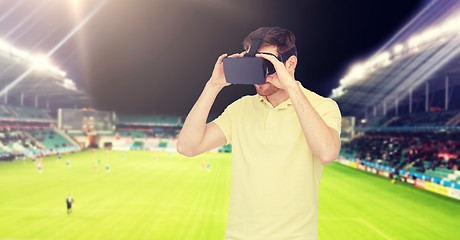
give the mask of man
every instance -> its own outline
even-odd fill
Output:
[[[243,97],[229,105],[221,116],[209,124],[205,123],[214,99],[222,88],[229,85],[225,79],[222,60],[228,55],[224,54],[218,58],[211,77],[199,98],[188,115],[177,142],[177,152],[187,156],[195,156],[209,150],[232,142],[232,173],[228,222],[224,239],[253,239],[276,240],[287,239],[294,240],[317,239],[318,205],[319,184],[322,172],[322,166],[331,163],[337,158],[340,148],[340,135],[341,116],[338,106],[333,100],[322,97],[304,88],[294,79],[294,73],[297,63],[297,52],[280,62],[276,57],[295,48],[295,36],[288,30],[275,27],[269,30],[262,39],[257,56],[268,60],[274,65],[276,73],[267,76],[265,84],[255,85],[257,95]],[[244,47],[248,51],[255,36],[259,36],[265,28],[260,28],[248,35],[244,41]],[[244,57],[242,53],[230,57]]]
[[[42,170],[43,164],[42,166],[42,161],[39,161],[37,165],[37,170],[38,168],[39,173],[43,173]]]
[[[72,214],[72,205],[74,201],[72,197],[69,194],[67,198],[66,197],[67,213],[68,215]]]

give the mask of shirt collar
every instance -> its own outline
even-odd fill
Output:
[[[286,108],[290,105],[292,105],[292,102],[290,98],[288,98],[288,99],[278,105],[275,109],[282,109]],[[258,94],[256,94],[257,99],[258,101],[262,101],[269,105],[271,107],[272,107],[271,103],[268,100],[266,96],[262,96]],[[304,89],[305,90],[299,81],[296,81],[296,82],[304,93]]]

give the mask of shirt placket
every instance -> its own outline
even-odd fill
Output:
[[[273,136],[274,121],[273,120],[275,111],[274,109],[270,109],[268,112],[266,121],[265,126],[265,137],[266,141],[270,141],[272,140]]]

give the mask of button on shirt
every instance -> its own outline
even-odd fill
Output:
[[[317,239],[318,205],[318,190],[323,167],[318,159],[313,154],[309,148],[294,108],[290,99],[283,102],[274,108],[265,97],[257,95],[243,97],[229,105],[224,112],[214,121],[224,134],[228,143],[232,143],[232,173],[228,219],[225,235],[225,240],[294,240]],[[327,125],[335,129],[340,133],[341,119],[339,108],[333,100],[322,97],[304,88],[298,83],[309,101]]]

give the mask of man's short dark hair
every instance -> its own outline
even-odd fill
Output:
[[[278,27],[273,27],[268,31],[264,37],[261,42],[260,47],[272,46],[276,46],[279,54],[283,53],[295,46],[295,37],[293,33],[289,30]],[[256,30],[252,32],[244,39],[243,44],[245,50],[249,50],[250,47],[253,41],[254,37],[261,33],[265,27],[261,27]],[[297,51],[294,55],[297,56]]]

